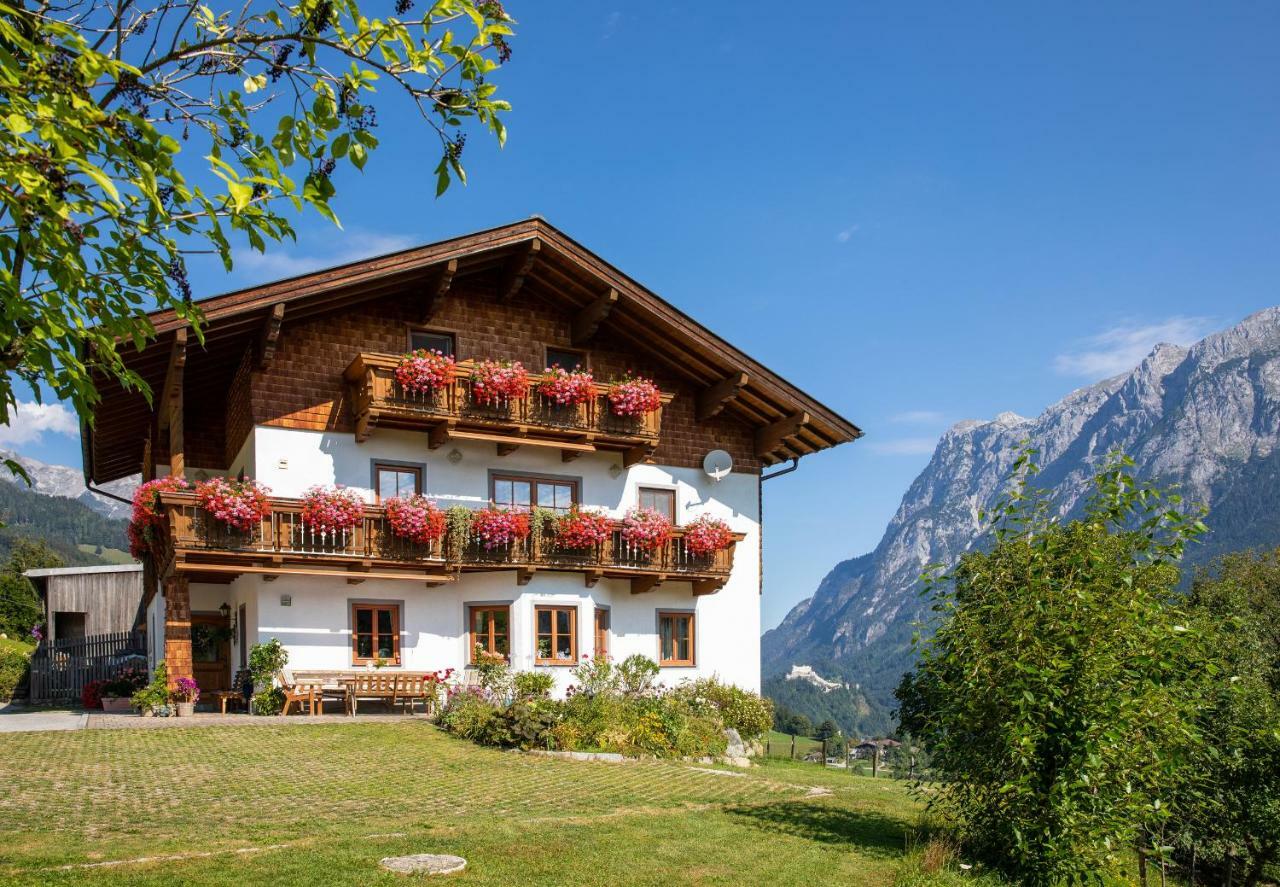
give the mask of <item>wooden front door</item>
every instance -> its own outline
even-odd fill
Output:
[[[227,618],[217,613],[193,613],[191,618],[192,626],[192,653],[194,678],[202,691],[230,689],[230,632]]]

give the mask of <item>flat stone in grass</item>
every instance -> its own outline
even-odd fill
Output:
[[[383,868],[393,872],[404,874],[418,874],[423,873],[433,875],[451,874],[464,870],[467,861],[460,856],[436,854],[416,854],[414,855],[384,858],[379,862]]]

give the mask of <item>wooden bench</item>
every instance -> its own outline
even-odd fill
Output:
[[[396,698],[404,704],[407,713],[413,713],[415,705],[419,700],[423,703],[425,715],[432,713],[438,701],[439,684],[434,675],[403,673],[398,675],[396,686]]]
[[[229,706],[242,708],[247,711],[248,707],[243,692],[244,685],[252,678],[248,669],[241,669],[236,672],[229,689],[215,690],[202,693],[202,699],[207,702],[219,704],[220,713],[226,715]]]

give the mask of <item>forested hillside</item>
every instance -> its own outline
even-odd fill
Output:
[[[69,565],[89,565],[103,563],[110,559],[95,553],[96,549],[127,549],[124,520],[109,518],[90,508],[80,500],[39,494],[19,484],[1,483],[0,488],[0,520],[4,525],[0,530],[0,561],[7,561],[17,539],[27,538],[43,541]],[[80,550],[79,545],[85,546],[88,550]]]

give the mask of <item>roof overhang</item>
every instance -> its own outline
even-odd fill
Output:
[[[234,366],[248,341],[253,341],[281,309],[289,323],[438,280],[447,265],[455,281],[469,276],[498,273],[505,282],[519,275],[519,283],[591,319],[602,298],[616,293],[600,324],[623,341],[650,354],[678,376],[708,392],[708,410],[734,415],[755,427],[763,461],[769,465],[855,440],[863,434],[857,426],[759,363],[545,221],[535,217],[501,227],[208,298],[198,303],[204,317],[197,361],[185,371],[189,398],[201,397],[203,384],[213,396],[226,381],[223,377],[200,368]],[[102,483],[138,472],[144,443],[150,434],[151,411],[141,394],[104,384],[94,426],[82,426],[86,482]],[[157,395],[163,387],[174,338],[188,325],[171,310],[151,314],[157,337],[145,349],[125,355],[126,365],[140,375]]]

